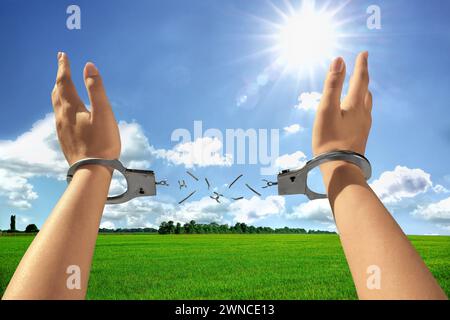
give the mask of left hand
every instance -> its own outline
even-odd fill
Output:
[[[55,87],[52,92],[52,102],[54,109],[58,139],[66,159],[70,165],[79,160],[86,158],[93,157],[109,159],[119,159],[121,150],[121,144],[118,126],[104,88],[101,77],[98,70],[93,63],[87,63],[84,69],[84,78],[86,87],[91,105],[91,111],[87,110],[84,104],[79,97],[72,81],[69,60],[66,53],[58,53],[58,69]]]

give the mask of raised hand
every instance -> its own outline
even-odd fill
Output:
[[[323,95],[317,112],[313,132],[313,139],[312,141],[313,151],[315,155],[334,150],[345,150],[354,151],[364,155],[371,124],[372,96],[368,88],[369,81],[368,62],[368,52],[363,52],[357,57],[353,74],[350,83],[349,89],[345,98],[341,103],[341,95],[346,73],[346,68],[344,60],[340,58],[335,59],[332,63],[324,85]]]
[[[98,70],[93,63],[87,63],[83,72],[85,84],[91,104],[91,111],[89,111],[79,97],[75,87],[72,81],[69,60],[67,54],[60,52],[58,55],[58,69],[56,83],[52,92],[52,103],[54,108],[58,138],[63,152],[67,160],[70,165],[83,158],[92,157],[96,157],[110,159],[115,159],[119,158],[121,149],[120,137],[118,127],[104,88],[101,77]]]

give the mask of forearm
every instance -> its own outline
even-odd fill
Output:
[[[2,299],[83,299],[86,293],[91,263],[101,218],[111,179],[111,173],[108,168],[97,166],[86,166],[79,169],[67,189],[27,251],[9,284],[9,285]],[[66,269],[70,266],[79,266],[81,273],[81,289],[69,289],[66,283],[69,276]]]
[[[331,166],[323,167],[324,181],[327,186],[330,201],[343,246],[357,290],[360,299],[446,299],[445,295],[428,269],[399,226],[366,182],[359,168],[351,164],[341,163]],[[372,265],[379,269],[381,277],[380,289],[371,289],[367,286],[368,270]]]

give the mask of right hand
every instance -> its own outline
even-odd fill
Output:
[[[368,88],[369,83],[368,60],[368,52],[364,52],[359,54],[356,60],[353,75],[350,81],[349,89],[346,98],[341,102],[341,95],[346,73],[346,68],[344,60],[340,58],[335,59],[331,65],[324,86],[322,98],[318,108],[313,130],[312,145],[314,156],[330,151],[341,150],[353,151],[364,155],[372,121],[371,115],[372,105],[372,96]],[[321,166],[322,171],[329,171],[328,168],[332,169],[342,164],[342,162],[337,161],[327,163]]]
[[[345,61],[341,58],[335,59],[331,65],[327,78],[325,82],[321,101],[318,108],[314,125],[312,142],[314,155],[335,150],[343,150],[354,151],[364,155],[371,124],[372,95],[368,89],[369,80],[368,65],[367,59],[368,55],[367,51],[359,54],[356,60],[355,67],[347,95],[341,104],[341,97],[343,84],[345,79],[346,72]]]
[[[70,67],[68,58],[65,53],[58,53],[58,69],[56,81],[52,94],[52,102],[54,109],[58,138],[63,152],[70,166],[80,159],[92,157],[110,159],[118,159],[121,151],[121,144],[118,126],[104,88],[101,77],[95,65],[91,63],[87,63],[84,69],[84,78],[86,87],[91,105],[91,111],[87,110],[84,104],[79,97],[72,81]]]

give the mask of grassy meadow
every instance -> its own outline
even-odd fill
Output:
[[[100,235],[97,242],[87,299],[357,299],[356,292],[351,277],[338,237],[334,235],[226,235]],[[410,236],[411,240],[447,294],[450,295],[450,237],[428,236]],[[5,288],[23,254],[32,240],[32,236],[0,236],[0,294],[4,293]]]

